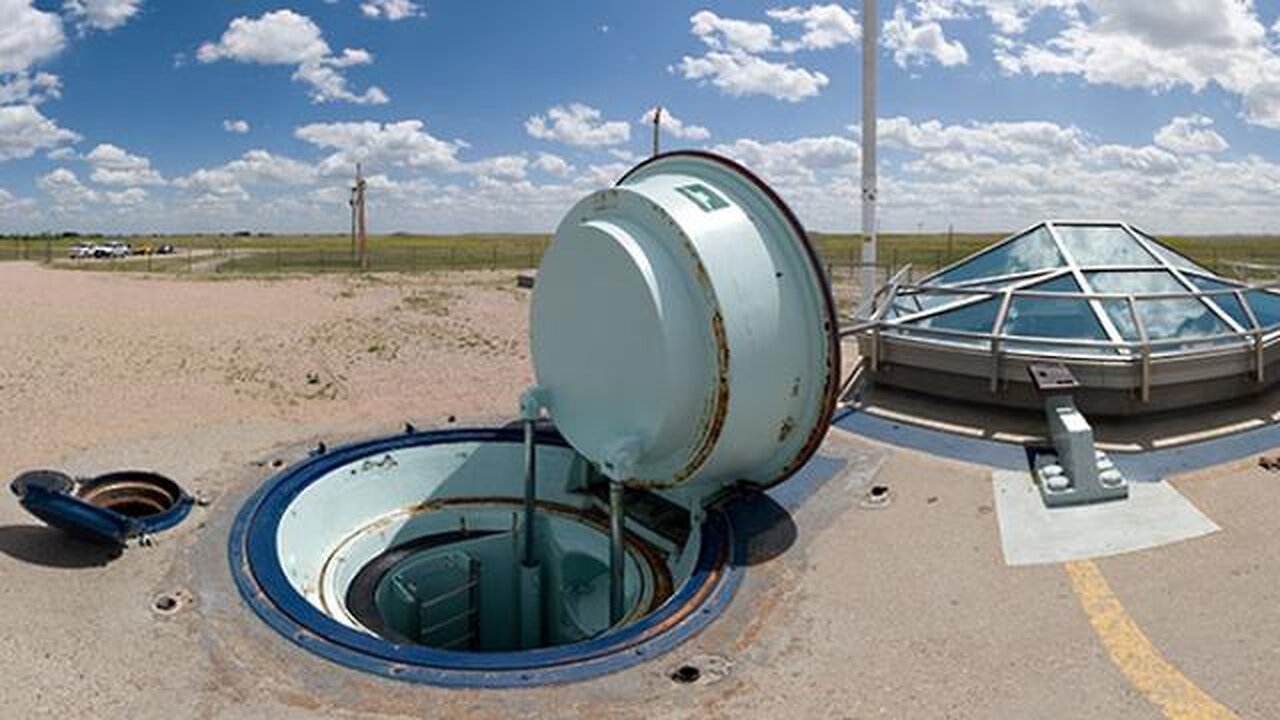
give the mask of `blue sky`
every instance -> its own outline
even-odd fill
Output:
[[[657,102],[675,116],[663,146],[706,148],[732,156],[760,172],[814,229],[849,230],[857,226],[858,116],[861,3],[625,1],[335,0],[188,2],[153,0],[0,0],[0,233],[70,229],[122,232],[220,230],[341,231],[346,225],[346,188],[355,160],[363,160],[371,177],[371,226],[376,231],[550,230],[576,198],[613,180],[648,152],[649,132],[641,118]],[[1012,229],[1049,217],[1119,218],[1162,232],[1280,232],[1280,2],[1233,0],[905,0],[881,2],[882,228]]]

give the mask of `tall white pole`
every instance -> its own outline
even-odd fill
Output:
[[[878,32],[879,28],[877,0],[863,0],[862,82],[862,176],[861,181],[862,203],[862,216],[861,291],[864,302],[871,298],[876,288],[877,237],[876,216],[877,188],[877,111],[876,104],[878,48]]]
[[[663,108],[660,106],[655,106],[653,113],[652,156],[657,156],[660,152],[660,127]]]

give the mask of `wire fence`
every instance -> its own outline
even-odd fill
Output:
[[[346,246],[298,243],[284,237],[274,242],[258,239],[251,244],[201,242],[175,246],[172,253],[76,258],[70,241],[48,238],[0,239],[0,261],[31,261],[62,268],[108,271],[204,275],[236,275],[313,273],[462,271],[467,270],[524,270],[536,268],[550,240],[543,235],[520,238],[430,240],[372,244],[365,263]],[[1273,277],[1280,273],[1280,238],[1200,238],[1171,240],[1170,244],[1217,274],[1232,277]],[[881,281],[908,264],[915,280],[970,255],[991,242],[987,237],[940,243],[933,237],[897,236],[881,244],[877,267]],[[815,244],[833,280],[847,279],[863,266],[856,236],[815,236]]]

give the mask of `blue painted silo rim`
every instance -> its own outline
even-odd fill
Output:
[[[26,495],[29,488],[36,487],[52,492],[71,492],[75,486],[75,479],[70,475],[62,471],[47,469],[41,469],[23,472],[10,482],[10,489],[13,494],[20,498]]]
[[[172,528],[186,518],[194,504],[194,498],[189,494],[174,480],[158,473],[141,470],[125,470],[107,473],[78,483],[76,493],[83,493],[97,486],[127,478],[144,479],[151,484],[162,488],[174,498],[173,505],[164,511],[146,516],[127,518],[136,522],[141,533],[152,534]],[[106,511],[122,517],[126,516],[108,509]]]
[[[162,475],[147,471],[120,471],[77,482],[22,482],[29,474],[25,474],[11,482],[11,488],[20,498],[20,504],[30,513],[49,525],[85,539],[124,546],[129,540],[139,536],[157,533],[172,528],[186,518],[195,500],[175,482]],[[123,477],[141,477],[163,488],[174,499],[172,505],[163,511],[142,517],[131,517],[110,509],[93,504],[79,497],[79,493],[102,484],[117,481]]]
[[[455,687],[508,687],[574,681],[620,670],[666,652],[702,629],[724,610],[741,580],[729,518],[712,509],[702,527],[703,542],[693,573],[661,607],[633,624],[598,637],[568,645],[517,652],[483,653],[452,652],[414,645],[395,644],[352,629],[323,614],[296,591],[283,573],[276,550],[276,535],[281,518],[294,497],[313,482],[338,467],[367,456],[417,446],[470,442],[524,442],[521,428],[477,428],[412,433],[348,445],[307,460],[270,479],[248,499],[235,519],[228,542],[232,576],[242,597],[269,626],[307,650],[348,667],[392,678]],[[567,447],[557,432],[539,432],[539,443]]]

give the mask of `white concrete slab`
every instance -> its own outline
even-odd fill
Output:
[[[1104,557],[1163,545],[1203,536],[1220,530],[1218,526],[1167,482],[1130,483],[1130,497],[1126,500],[1083,506],[1049,509],[1045,507],[1028,472],[998,471],[993,473],[993,490],[1005,563],[1012,566],[1043,564]]]

